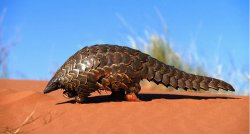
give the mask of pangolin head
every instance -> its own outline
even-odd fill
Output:
[[[60,88],[61,86],[61,85],[58,80],[58,78],[54,77],[48,82],[48,83],[46,87],[43,92],[44,92],[44,94],[54,91]]]

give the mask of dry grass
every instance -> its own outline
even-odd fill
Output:
[[[20,131],[23,126],[24,128],[24,126],[29,124],[35,121],[36,120],[33,116],[36,110],[36,106],[35,106],[31,113],[28,115],[19,127],[14,129],[9,127],[7,127],[3,130],[4,131],[0,133],[7,134],[19,134],[23,132]]]

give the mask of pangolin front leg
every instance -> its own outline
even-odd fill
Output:
[[[76,96],[78,94],[74,91],[64,91],[63,94],[64,97],[67,98],[72,98]]]

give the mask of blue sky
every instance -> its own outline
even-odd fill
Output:
[[[4,21],[2,22],[3,42],[6,43],[13,39],[17,41],[16,46],[12,48],[8,59],[9,77],[16,79],[49,79],[54,71],[70,56],[82,47],[88,45],[92,45],[98,43],[107,43],[131,46],[128,36],[145,38],[145,32],[163,34],[165,24],[167,27],[167,36],[173,48],[183,56],[195,50],[196,60],[202,60],[208,72],[213,73],[216,69],[218,64],[223,66],[222,73],[225,78],[230,73],[236,69],[244,72],[248,72],[249,62],[249,45],[248,39],[249,35],[248,30],[249,16],[248,12],[249,6],[248,0],[157,0],[128,0],[124,1],[112,0],[91,0],[87,1],[81,0],[74,0],[70,1],[64,0],[27,0],[23,1],[17,0],[0,0],[0,11],[5,14]]]

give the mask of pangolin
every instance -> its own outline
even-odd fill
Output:
[[[185,89],[198,90],[202,89],[207,90],[210,88],[217,90],[222,89],[228,91],[235,91],[233,87],[228,83],[218,79],[209,77],[196,75],[187,73],[178,69],[173,66],[167,65],[160,61],[138,50],[123,46],[104,44],[100,44],[87,47],[85,47],[78,51],[72,56],[61,66],[48,83],[44,91],[45,94],[58,89],[64,89],[63,96],[70,98],[75,97],[76,103],[83,103],[86,98],[93,92],[103,90],[111,91],[111,97],[121,97],[128,101],[139,101],[137,95],[141,88],[139,84],[140,80],[145,79],[149,81],[153,81],[157,84],[164,84],[166,87],[171,86],[176,89],[180,88]]]

